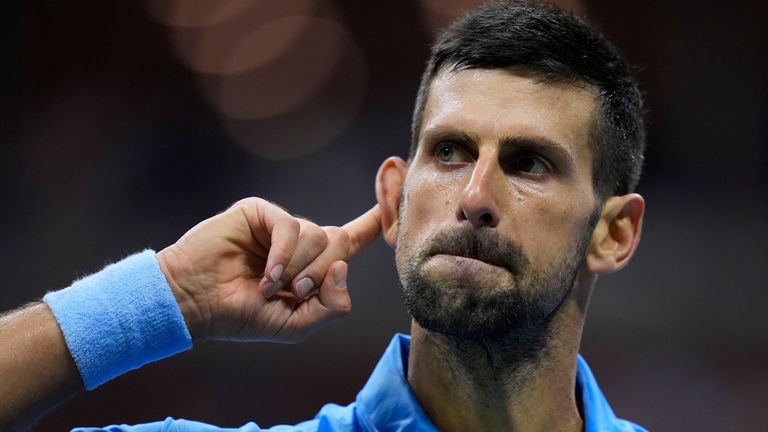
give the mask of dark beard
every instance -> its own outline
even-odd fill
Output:
[[[573,287],[580,263],[583,259],[594,226],[593,217],[585,224],[588,228],[581,233],[568,254],[548,268],[533,268],[520,246],[510,239],[502,238],[493,228],[468,228],[439,234],[413,259],[399,266],[403,298],[409,313],[420,326],[428,330],[440,333],[458,343],[473,342],[514,351],[506,353],[520,361],[532,360],[546,347],[551,323],[558,309]],[[428,277],[423,270],[424,263],[438,253],[475,258],[505,268],[513,278],[512,286],[478,286],[478,275],[466,274],[452,280],[437,281]],[[405,237],[397,241],[409,241]]]

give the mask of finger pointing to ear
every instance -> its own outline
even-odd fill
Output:
[[[344,225],[342,229],[348,233],[350,241],[350,245],[348,254],[346,258],[348,259],[358,253],[361,249],[374,241],[381,232],[381,212],[378,204],[362,215]]]

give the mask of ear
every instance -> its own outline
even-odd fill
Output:
[[[398,157],[389,157],[383,162],[378,171],[375,185],[377,201],[381,210],[381,220],[383,236],[386,241],[390,246],[394,247],[396,243],[398,223],[398,217],[402,186],[404,181],[407,169],[406,162]]]
[[[605,203],[599,221],[594,229],[586,260],[587,267],[593,273],[609,273],[619,270],[627,264],[637,247],[640,238],[645,205],[644,199],[638,194],[626,194],[628,195],[610,197]]]

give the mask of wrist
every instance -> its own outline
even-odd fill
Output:
[[[184,288],[194,281],[195,276],[194,269],[190,261],[177,245],[173,244],[155,254],[162,272],[175,298],[192,339],[201,339],[205,338],[206,321],[202,309],[199,305],[197,297],[192,291]]]
[[[90,390],[119,375],[152,362],[191,348],[191,337],[177,303],[161,270],[154,251],[147,250],[110,265],[98,272],[76,281],[68,288],[46,294],[44,298],[59,325],[67,346],[77,366],[86,389]]]

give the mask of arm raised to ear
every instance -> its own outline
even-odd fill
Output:
[[[378,205],[342,227],[321,227],[307,220],[293,216],[274,204],[259,198],[247,198],[236,203],[225,211],[198,224],[172,245],[157,253],[150,250],[136,254],[76,282],[68,288],[46,294],[44,303],[36,303],[0,317],[0,430],[23,430],[59,403],[86,389],[90,390],[125,372],[191,347],[193,339],[220,339],[242,341],[297,342],[328,323],[350,312],[351,304],[347,284],[348,260],[377,237],[381,229]]]
[[[248,198],[237,203],[226,211],[197,225],[171,246],[158,253],[160,264],[178,301],[193,338],[260,341],[297,342],[321,326],[351,311],[351,302],[346,285],[347,265],[345,261],[375,239],[380,231],[377,206],[343,227],[321,227],[305,219],[294,217],[275,205],[259,198]]]

